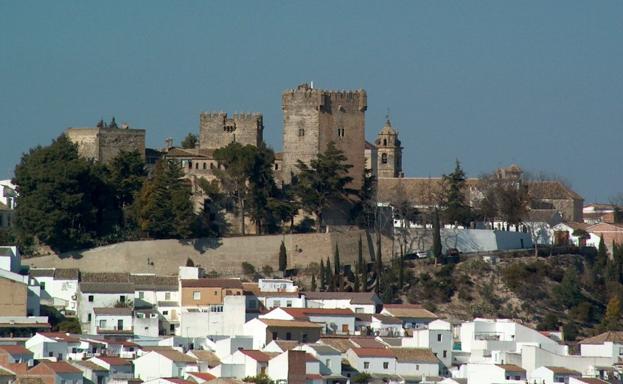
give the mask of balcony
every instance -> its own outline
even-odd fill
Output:
[[[96,330],[97,334],[108,335],[132,335],[133,333],[133,327],[124,327],[122,328],[114,326],[112,327],[97,327]]]

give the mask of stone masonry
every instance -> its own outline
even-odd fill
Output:
[[[331,91],[315,89],[307,84],[303,84],[294,89],[285,91],[282,95],[282,107],[284,114],[283,153],[283,178],[285,182],[289,182],[292,174],[297,172],[296,164],[298,160],[308,163],[327,148],[329,142],[334,141],[337,148],[343,151],[347,159],[347,163],[352,165],[349,175],[353,178],[351,187],[359,189],[363,183],[365,132],[365,112],[367,108],[367,95],[364,90],[350,91]]]
[[[247,113],[233,114],[230,118],[225,112],[205,112],[200,114],[200,128],[199,149],[216,149],[224,147],[233,142],[237,142],[243,145],[249,145],[259,146],[263,140],[263,116],[259,113]]]
[[[86,158],[105,163],[112,161],[118,155],[120,151],[138,151],[144,159],[145,153],[145,129],[117,128],[68,128],[64,133],[70,140],[78,145],[78,150],[80,155]]]

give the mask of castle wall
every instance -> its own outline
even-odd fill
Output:
[[[199,148],[204,149],[216,149],[224,147],[233,142],[237,142],[243,145],[250,145],[259,146],[263,140],[263,118],[262,114],[256,113],[247,113],[233,114],[230,118],[225,112],[205,112],[200,114],[200,129]]]
[[[109,128],[68,128],[65,132],[66,136],[73,142],[77,144],[79,155],[85,158],[107,163],[113,160],[122,150],[127,151],[138,151],[144,159],[145,153],[145,130],[141,129]]]

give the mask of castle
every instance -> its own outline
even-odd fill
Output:
[[[298,159],[308,163],[327,148],[330,141],[346,155],[346,162],[352,165],[348,175],[354,179],[350,186],[356,189],[361,188],[365,169],[376,176],[377,168],[382,175],[394,175],[398,177],[402,175],[401,161],[402,155],[402,148],[396,132],[391,126],[389,119],[374,144],[365,141],[365,113],[367,109],[367,95],[365,90],[347,91],[333,91],[316,89],[308,84],[303,84],[293,89],[284,91],[282,95],[282,108],[284,116],[283,139],[283,151],[275,154],[274,173],[278,181],[288,183],[296,172]],[[234,141],[244,145],[260,145],[263,141],[263,115],[258,113],[241,113],[230,116],[224,112],[205,112],[200,114],[199,146],[193,149],[171,148],[164,154],[167,158],[179,161],[189,178],[203,177],[209,180],[214,178],[214,171],[219,165],[214,158],[214,151]]]
[[[144,158],[145,154],[145,129],[131,129],[127,124],[123,124],[119,128],[114,121],[114,117],[111,125],[107,125],[100,121],[96,127],[76,128],[70,128],[66,129],[65,134],[71,141],[77,144],[79,153],[82,157],[105,163],[109,163],[122,151],[138,151]]]

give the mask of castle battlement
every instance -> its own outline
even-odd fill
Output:
[[[230,115],[232,116],[228,116],[228,113],[224,112],[202,112],[199,116],[203,119],[216,119],[247,120],[260,120],[264,117],[261,113],[255,112],[237,112]]]

